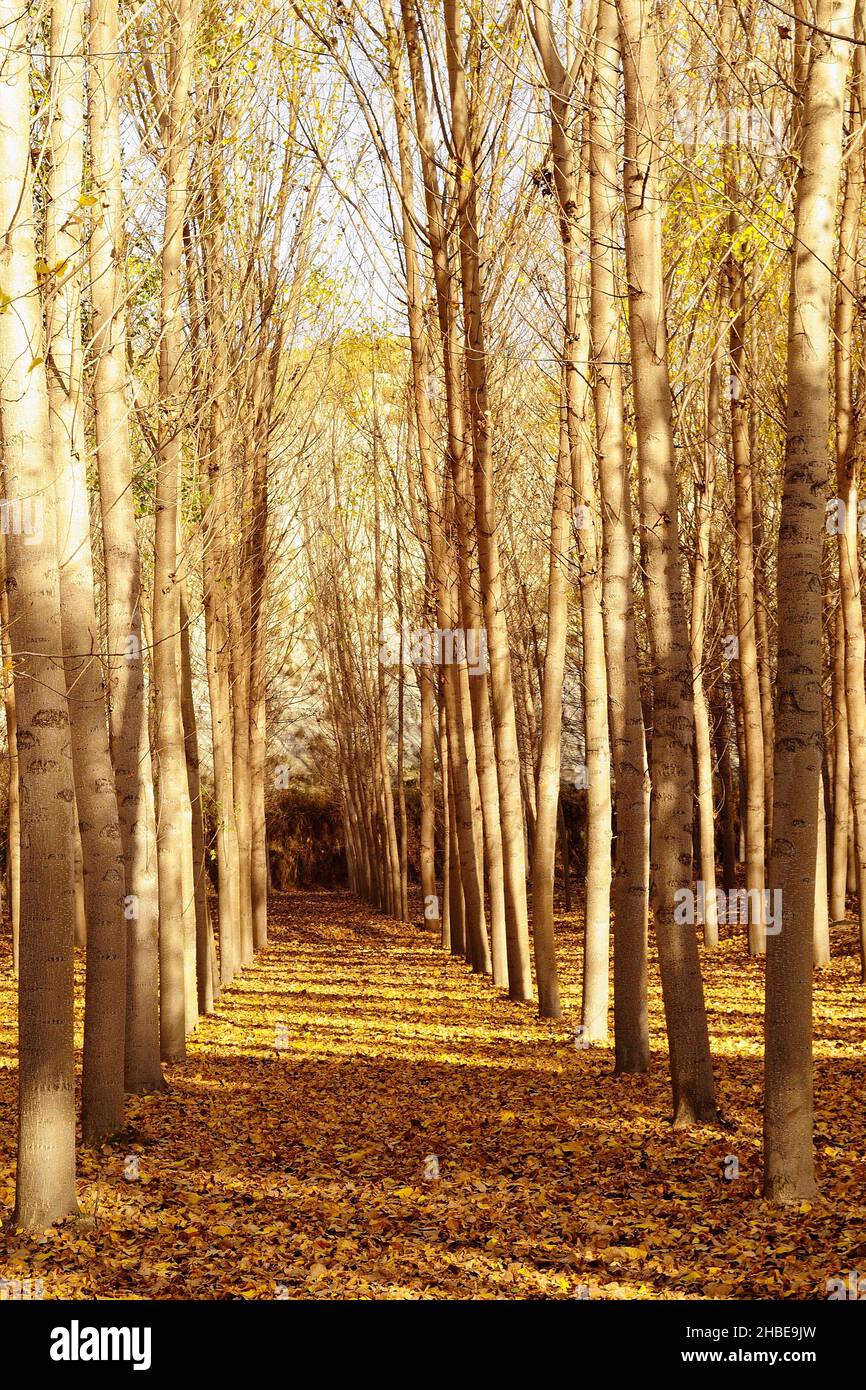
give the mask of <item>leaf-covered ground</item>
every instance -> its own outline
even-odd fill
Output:
[[[658,990],[652,992],[654,1067],[646,1077],[614,1078],[611,1046],[579,1049],[579,937],[575,918],[559,922],[565,1019],[545,1025],[437,949],[429,933],[376,918],[346,894],[304,893],[276,899],[269,947],[196,1031],[187,1063],[169,1068],[170,1093],[129,1102],[129,1129],[115,1144],[79,1157],[80,1220],[40,1236],[0,1233],[0,1278],[41,1280],[43,1297],[112,1298],[825,1298],[828,1278],[866,1267],[864,1063],[866,1008],[849,927],[834,929],[834,962],[816,977],[816,1156],[822,1196],[804,1209],[783,1213],[762,1203],[759,1194],[762,971],[746,957],[740,931],[704,960],[716,1073],[727,1130],[672,1131]],[[14,1177],[14,989],[6,935],[0,957],[0,1208],[12,1210]]]

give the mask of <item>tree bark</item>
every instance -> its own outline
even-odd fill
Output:
[[[719,430],[719,398],[721,349],[718,345],[713,355],[709,376],[706,412],[706,438],[703,451],[703,472],[695,481],[696,544],[692,591],[691,634],[691,654],[695,719],[695,753],[700,843],[700,878],[703,883],[704,911],[703,933],[705,946],[718,946],[718,919],[716,893],[714,807],[710,726],[704,679],[704,658],[712,518]]]
[[[822,496],[827,476],[832,265],[835,219],[841,160],[845,88],[852,20],[850,0],[818,0],[814,17],[821,32],[813,35],[811,60],[802,105],[802,145],[796,189],[789,308],[785,471],[778,553],[778,584],[785,597],[779,616],[771,885],[782,893],[781,931],[768,939],[765,1026],[764,1195],[772,1200],[793,1203],[813,1197],[812,964],[818,805],[822,732],[821,695],[822,663],[821,563],[823,524]]]
[[[462,6],[459,0],[444,0],[445,41],[450,95],[451,133],[459,174],[456,180],[458,238],[465,347],[464,362],[472,447],[472,470],[480,584],[489,660],[504,879],[508,984],[511,998],[528,999],[531,991],[524,830],[515,710],[495,510],[481,260],[479,252],[476,151],[477,145],[473,108],[468,100],[462,50]]]
[[[615,105],[619,85],[620,45],[614,0],[600,0],[595,43],[595,60],[590,91],[591,338],[591,362],[601,500],[603,589],[612,759],[615,773],[617,839],[613,887],[615,1071],[621,1073],[646,1071],[650,1062],[647,997],[650,789],[634,622],[634,546],[628,466],[624,433],[622,372],[619,363],[619,313],[614,251],[619,239],[616,149],[618,145]]]
[[[94,358],[93,391],[105,579],[107,627],[110,735],[126,874],[127,963],[125,1081],[127,1092],[142,1093],[165,1089],[159,1054],[158,975],[158,898],[155,815],[142,646],[140,561],[136,536],[126,386],[126,337],[121,166],[118,28],[117,0],[91,0],[89,48],[93,79],[89,86],[88,116],[91,188],[98,212],[90,239],[90,280]]]
[[[192,821],[192,843],[194,874],[194,900],[196,931],[196,973],[198,1014],[207,1015],[213,1013],[215,996],[218,992],[212,969],[212,932],[207,899],[207,875],[200,775],[197,725],[193,692],[190,647],[189,622],[185,585],[181,584],[179,609],[181,670],[181,699],[187,774]]]
[[[12,934],[12,953],[13,973],[17,978],[19,971],[20,911],[20,809],[17,746],[17,727],[13,670],[14,664],[11,639],[9,631],[8,598],[5,584],[6,566],[4,537],[0,536],[0,586],[0,623],[2,627],[2,653],[4,702],[9,770],[8,791],[7,844],[8,899]]]
[[[560,792],[562,699],[568,620],[568,564],[572,509],[572,485],[565,405],[561,399],[558,460],[554,488],[550,530],[547,599],[547,635],[542,686],[541,738],[537,785],[535,835],[533,854],[532,898],[533,941],[540,1017],[560,1018],[561,1010],[554,932],[554,895],[556,832]]]
[[[186,1055],[185,1035],[195,1026],[198,1013],[195,960],[196,932],[191,810],[187,776],[179,678],[180,596],[176,573],[181,449],[184,334],[182,312],[181,270],[184,221],[187,213],[189,96],[196,15],[195,0],[180,0],[169,38],[169,96],[166,129],[166,201],[161,273],[161,335],[159,361],[160,404],[156,480],[153,603],[153,666],[156,715],[156,752],[159,768],[159,831],[157,844],[160,904],[160,1036],[163,1061],[181,1061]]]
[[[21,828],[21,878],[26,887],[21,906],[19,983],[18,1154],[14,1224],[24,1229],[41,1229],[77,1212],[75,1188],[75,1106],[73,1036],[73,944],[72,781],[66,689],[62,661],[61,614],[49,407],[44,362],[42,317],[37,278],[30,145],[30,93],[27,11],[13,0],[0,0],[0,25],[5,41],[0,73],[0,277],[7,306],[0,316],[0,401],[5,499],[20,508],[19,522],[7,525],[5,578],[15,683]],[[25,505],[33,522],[25,531],[22,519]]]
[[[202,560],[202,576],[207,672],[213,752],[217,842],[220,985],[229,986],[240,966],[240,877],[232,762],[233,732],[231,697],[227,587],[229,490],[224,445],[227,428],[224,404],[229,378],[224,290],[226,199],[223,154],[225,143],[224,113],[217,89],[207,192],[208,228],[203,244],[206,314],[203,319],[209,335],[211,409],[207,435],[208,449],[199,459],[200,489],[206,510]]]
[[[413,0],[400,0],[406,41],[417,139],[423,181],[427,231],[432,257],[438,327],[442,346],[446,404],[447,453],[452,489],[446,508],[449,521],[456,521],[455,546],[441,549],[439,605],[441,627],[447,631],[457,626],[462,602],[464,623],[479,628],[468,572],[463,395],[452,292],[455,288],[449,259],[432,133],[432,124]],[[445,665],[443,683],[448,733],[450,788],[454,799],[452,820],[459,852],[460,875],[452,874],[451,950],[458,953],[471,941],[479,959],[488,951],[483,884],[483,824],[476,744],[476,722],[485,740],[486,685],[475,689],[475,706],[465,663]],[[427,376],[420,376],[413,358],[415,397],[423,412],[418,418],[419,447],[434,438],[425,394],[420,388]],[[429,518],[440,515],[433,487],[432,457],[421,449],[422,470]],[[531,981],[511,965],[509,957],[509,990],[513,997],[530,997]],[[419,333],[410,333],[410,342],[420,342]],[[489,758],[482,757],[481,768],[489,768]],[[493,833],[492,816],[488,816],[488,834]],[[459,921],[453,915],[459,898]],[[431,544],[437,532],[431,528]]]
[[[831,877],[829,912],[831,921],[844,921],[846,913],[846,900],[850,807],[849,803],[850,767],[846,690],[845,683],[845,630],[843,609],[840,603],[834,624],[832,676],[832,701],[834,720],[834,791],[833,795]]]
[[[859,235],[864,183],[863,160],[858,150],[846,162],[846,179],[839,237],[834,325],[836,440],[836,491],[842,507],[842,525],[838,534],[840,596],[844,636],[844,683],[847,723],[847,748],[850,767],[850,809],[854,824],[854,841],[857,866],[861,981],[866,981],[866,896],[858,890],[866,872],[866,690],[863,683],[866,652],[858,544],[858,453],[861,446],[862,424],[855,420],[852,396],[853,329],[858,300]],[[850,138],[853,142],[862,135],[866,94],[866,61],[862,45],[855,49],[851,104]],[[862,12],[859,5],[856,12],[858,36],[863,37]]]
[[[749,948],[752,955],[765,951],[763,912],[765,830],[763,729],[755,615],[755,569],[752,470],[749,446],[749,389],[746,374],[746,272],[734,249],[741,224],[736,206],[739,198],[739,163],[732,132],[726,131],[724,154],[726,195],[729,203],[728,236],[731,245],[725,260],[728,304],[731,312],[730,338],[731,433],[735,505],[737,637],[744,747],[746,883],[749,907]],[[720,81],[720,103],[723,114],[728,112],[728,66],[733,60],[734,5],[731,0],[724,0],[721,13],[720,68],[725,80]]]
[[[111,759],[93,575],[85,451],[81,327],[81,208],[84,130],[84,0],[54,0],[51,19],[51,163],[46,214],[45,260],[49,267],[64,266],[46,290],[47,368],[57,515],[57,535],[63,647],[86,925],[86,973],[82,1111],[84,1141],[97,1144],[123,1124],[126,966],[125,879],[114,771]]]
[[[650,0],[617,0],[625,79],[625,154],[626,254],[629,290],[629,325],[633,373],[646,599],[653,668],[653,723],[651,857],[651,883],[669,1047],[675,1125],[717,1120],[699,954],[694,927],[678,923],[675,914],[681,892],[691,893],[694,717],[688,631],[681,580],[676,465],[673,439],[661,255],[661,207],[658,189],[658,63]]]

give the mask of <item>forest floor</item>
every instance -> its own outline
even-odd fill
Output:
[[[866,1268],[866,1117],[863,1049],[866,997],[859,984],[853,927],[834,928],[833,963],[816,976],[816,1156],[821,1196],[793,1212],[770,1208],[760,1198],[762,967],[748,961],[739,929],[703,959],[719,1098],[727,1129],[672,1130],[657,967],[652,960],[652,1071],[644,1077],[614,1077],[612,1046],[575,1047],[580,1000],[578,921],[561,917],[558,928],[565,1018],[547,1025],[437,949],[431,933],[380,919],[345,893],[308,892],[279,896],[273,904],[270,945],[195,1030],[186,1063],[167,1068],[168,1094],[130,1100],[128,1129],[115,1143],[78,1157],[80,1219],[39,1236],[0,1232],[0,1279],[40,1280],[44,1298],[769,1298],[826,1298],[828,1279]],[[7,933],[0,942],[0,1211],[8,1217],[14,1198],[14,986]]]

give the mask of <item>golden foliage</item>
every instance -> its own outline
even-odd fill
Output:
[[[863,1044],[866,1008],[857,986],[853,931],[834,928],[834,961],[816,979],[816,1155],[822,1197],[794,1213],[770,1207],[759,1198],[762,968],[748,960],[739,928],[703,960],[720,1104],[731,1129],[672,1130],[655,960],[651,1000],[654,1065],[649,1076],[614,1077],[612,1046],[580,1049],[574,1043],[580,1000],[578,919],[561,919],[558,928],[566,1019],[544,1024],[437,949],[429,933],[374,917],[346,894],[300,893],[277,899],[270,946],[195,1031],[187,1063],[169,1068],[170,1094],[129,1100],[127,1133],[97,1153],[80,1153],[78,1190],[83,1219],[37,1236],[0,1234],[0,1278],[42,1280],[45,1298],[642,1298],[825,1298],[827,1280],[865,1263]],[[0,1103],[5,1120],[0,1139],[0,1201],[8,1210],[14,1198],[14,989],[6,937],[0,979]],[[726,1158],[737,1157],[740,1176],[726,1180]]]

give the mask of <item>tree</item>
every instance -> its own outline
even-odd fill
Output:
[[[494,498],[493,460],[488,392],[482,263],[479,246],[477,167],[480,147],[474,105],[468,98],[462,34],[462,6],[458,0],[444,0],[443,9],[451,120],[451,138],[458,171],[456,182],[460,283],[463,307],[465,387],[468,401],[472,452],[472,471],[480,585],[489,656],[503,861],[509,986],[515,998],[526,998],[529,992],[526,878],[518,742]]]
[[[647,952],[649,881],[649,781],[634,619],[634,561],[633,528],[625,434],[623,388],[619,352],[620,323],[614,250],[618,228],[616,96],[619,88],[619,33],[614,0],[599,0],[590,93],[591,361],[601,500],[605,636],[610,702],[610,735],[616,787],[617,842],[613,896],[615,920],[614,955],[614,1013],[616,1070],[626,1072],[646,1070],[649,1064],[647,1001]]]
[[[181,275],[184,221],[187,214],[189,93],[197,9],[195,0],[181,0],[169,38],[168,99],[164,122],[166,145],[166,204],[161,266],[161,330],[159,372],[160,406],[156,484],[153,613],[153,661],[159,777],[159,830],[157,842],[160,908],[160,1031],[162,1060],[181,1060],[185,1055],[185,1038],[197,1020],[195,893],[192,848],[192,817],[187,772],[179,676],[180,593],[177,581],[178,500],[183,421],[181,402],[184,340]]]
[[[866,866],[866,757],[866,689],[863,678],[866,653],[858,553],[857,441],[852,386],[852,358],[857,296],[857,247],[863,198],[864,175],[862,161],[854,155],[845,162],[845,188],[840,221],[835,298],[834,337],[836,440],[836,486],[843,519],[838,536],[840,605],[836,642],[837,661],[834,665],[834,679],[840,705],[837,727],[836,770],[838,790],[833,815],[839,832],[844,825],[844,878],[841,835],[837,834],[838,849],[833,856],[834,916],[844,915],[848,828],[847,823],[848,788],[841,781],[848,771],[854,822],[855,850],[861,878]],[[866,70],[863,45],[855,48],[850,107],[850,140],[855,142],[863,128]],[[866,895],[858,893],[861,979],[866,982]],[[863,39],[863,6],[854,8],[857,35]]]
[[[51,20],[51,163],[44,252],[51,283],[46,287],[47,367],[56,506],[62,632],[75,793],[82,852],[87,955],[82,1116],[84,1139],[97,1142],[122,1126],[124,1097],[126,926],[123,913],[124,869],[114,773],[111,760],[92,563],[87,484],[80,308],[82,260],[82,180],[84,128],[84,0],[55,0]]]
[[[746,275],[736,249],[741,226],[737,203],[738,195],[739,157],[735,132],[726,128],[724,150],[725,177],[729,208],[727,233],[730,245],[725,258],[726,300],[731,315],[729,341],[731,426],[735,512],[738,663],[744,739],[746,881],[749,894],[749,941],[752,954],[764,951],[765,943],[762,918],[765,832],[763,729],[758,664],[755,588],[754,517],[749,435],[749,403],[746,370]],[[720,108],[727,126],[731,125],[728,96],[729,81],[728,70],[732,65],[735,10],[731,0],[724,0],[721,6],[719,68]]]
[[[841,165],[845,88],[853,20],[849,0],[817,0],[808,71],[802,96],[800,166],[796,187],[788,321],[785,467],[777,567],[786,597],[779,613],[771,884],[782,893],[781,931],[768,940],[765,1028],[764,1194],[775,1201],[792,1203],[814,1195],[812,1140],[812,950],[822,730],[821,698],[822,638],[820,575],[823,524],[822,493],[827,477],[831,305],[834,226]]]
[[[625,87],[625,144],[624,181],[630,336],[640,490],[641,534],[647,615],[652,650],[653,728],[651,847],[651,895],[658,943],[669,1048],[675,1124],[716,1120],[712,1070],[697,942],[693,926],[676,922],[677,894],[691,891],[693,775],[692,748],[694,725],[691,665],[680,568],[676,466],[673,440],[661,254],[657,124],[658,64],[654,22],[648,0],[617,0]]]
[[[30,146],[29,48],[26,10],[3,0],[0,17],[5,42],[0,75],[0,274],[4,291],[0,322],[0,418],[6,500],[20,520],[6,534],[6,588],[15,679],[22,880],[28,891],[22,896],[19,952],[19,1119],[15,1225],[36,1230],[76,1213],[73,1030],[73,787],[69,748],[69,721],[64,673],[51,432],[37,267]],[[25,507],[30,524],[24,532]]]
[[[94,209],[89,261],[92,322],[93,396],[105,582],[110,741],[126,874],[127,969],[125,1055],[125,1086],[132,1094],[162,1090],[165,1084],[160,1065],[158,997],[158,896],[155,813],[145,698],[141,611],[141,570],[136,531],[126,386],[126,286],[124,280],[117,0],[91,0],[89,39],[91,74],[88,97],[91,194]]]

